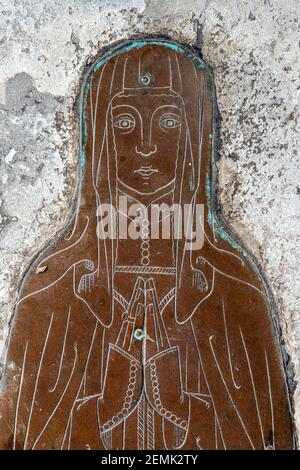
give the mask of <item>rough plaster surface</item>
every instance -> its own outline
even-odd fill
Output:
[[[221,133],[222,147],[218,164],[221,203],[228,221],[254,254],[265,273],[274,294],[284,341],[294,375],[294,401],[296,422],[300,430],[300,323],[299,302],[300,282],[298,265],[300,257],[299,106],[299,85],[300,8],[298,0],[166,0],[117,0],[113,1],[95,0],[49,0],[0,0],[0,309],[0,349],[4,342],[22,276],[32,257],[68,220],[76,186],[79,135],[76,102],[83,70],[102,46],[138,33],[166,34],[178,40],[193,44],[203,36],[203,58],[214,68],[218,100],[222,121]],[[197,32],[197,19],[202,27],[202,35]]]

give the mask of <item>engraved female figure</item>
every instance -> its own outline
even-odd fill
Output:
[[[212,80],[209,70],[193,53],[171,43],[150,40],[121,48],[97,63],[89,75],[84,95],[82,151],[85,156],[77,209],[69,229],[33,265],[25,281],[12,325],[1,389],[0,440],[2,448],[213,449],[256,449],[291,448],[293,444],[288,397],[276,332],[271,319],[268,293],[253,263],[223,230],[214,215],[211,190],[212,153],[214,145],[214,118]],[[160,235],[155,239],[150,236],[149,208],[155,203],[161,206],[158,219],[161,225],[168,219],[172,228],[177,224],[173,214],[163,209],[178,203],[182,208],[189,204],[191,225],[201,224],[205,240],[202,247],[189,251],[186,236],[164,238]],[[97,237],[97,227],[104,230],[102,204],[111,204],[126,225],[135,224],[141,229],[137,239],[123,238],[117,223],[115,237]],[[142,208],[137,215],[124,214],[120,202],[122,196],[129,205],[136,204]],[[204,207],[203,217],[196,211],[198,206]]]

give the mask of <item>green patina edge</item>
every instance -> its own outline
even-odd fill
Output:
[[[188,55],[188,56],[192,61],[198,68],[206,68],[205,64],[200,58],[196,56],[196,54],[189,51],[182,46],[165,41],[151,40],[146,41],[135,41],[129,44],[123,46],[116,50],[112,52],[101,60],[96,64],[94,65],[93,72],[97,71],[100,67],[117,54],[131,51],[132,49],[144,47],[146,45],[157,45],[164,46],[177,52]]]
[[[212,181],[212,156],[213,152],[212,147],[212,142],[210,143],[208,151],[209,153],[209,159],[208,157],[209,163],[208,168],[206,172],[205,183],[205,189],[207,201],[208,208],[207,221],[212,230],[214,235],[221,238],[244,255],[245,257],[246,254],[240,245],[226,232],[218,219],[215,215],[212,206],[212,202],[213,200],[211,183]],[[211,142],[213,140],[213,135],[210,135]]]
[[[208,223],[212,229],[213,233],[221,238],[228,243],[234,248],[245,254],[240,246],[235,240],[231,238],[221,225],[219,221],[215,216],[211,208],[211,202],[212,198],[211,189],[211,180],[210,175],[208,170],[206,176],[206,191],[208,206],[209,208],[207,218]]]

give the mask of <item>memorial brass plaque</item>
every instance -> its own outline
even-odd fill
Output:
[[[0,449],[289,449],[293,447],[293,434],[285,371],[268,289],[253,260],[233,239],[216,216],[214,197],[215,110],[213,80],[210,70],[191,49],[168,41],[150,39],[124,44],[101,56],[90,70],[83,89],[81,117],[82,126],[80,180],[76,206],[71,223],[33,263],[25,278],[12,322],[5,354],[0,393]]]

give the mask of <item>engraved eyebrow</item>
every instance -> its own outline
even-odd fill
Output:
[[[124,107],[130,108],[136,111],[137,113],[138,111],[139,110],[135,107],[129,104],[119,104],[115,106],[112,106],[111,109],[114,110],[117,108]]]
[[[159,106],[153,111],[152,116],[160,109],[168,107],[166,108],[175,108],[179,110],[181,112],[182,109],[178,106],[173,104],[166,104]]]

